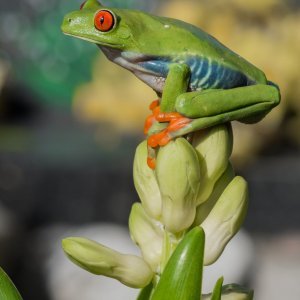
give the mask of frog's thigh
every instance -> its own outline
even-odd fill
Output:
[[[187,117],[194,119],[200,118],[204,120],[199,123],[203,123],[203,127],[207,127],[221,123],[234,120],[246,121],[256,117],[260,117],[264,115],[280,102],[280,96],[279,91],[275,86],[267,85],[254,85],[225,90],[208,90],[196,92],[185,93],[176,98],[176,111],[177,111]]]

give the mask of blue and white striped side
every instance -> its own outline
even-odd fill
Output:
[[[203,58],[199,56],[193,56],[186,59],[185,62],[191,69],[191,75],[190,86],[192,90],[205,89],[227,89],[239,86],[243,86],[247,85],[248,79],[243,73],[216,62],[209,58]]]
[[[236,87],[241,86],[246,86],[249,81],[246,75],[225,65],[212,60],[212,59],[199,56],[189,56],[189,57],[177,59],[171,59],[163,57],[157,57],[150,60],[146,60],[138,63],[138,65],[147,71],[158,76],[166,78],[169,70],[169,65],[172,63],[183,63],[187,64],[190,68],[191,72],[190,87],[191,90],[214,89],[227,89]]]

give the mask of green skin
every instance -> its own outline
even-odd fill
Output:
[[[87,0],[81,10],[72,12],[65,16],[62,26],[62,31],[66,34],[89,41],[98,45],[109,59],[132,72],[156,91],[160,98],[160,107],[163,112],[177,112],[186,117],[193,120],[182,128],[172,132],[172,138],[184,135],[200,129],[235,120],[247,123],[251,123],[259,121],[274,107],[280,103],[280,93],[278,87],[267,80],[263,72],[223,45],[211,36],[192,25],[173,19],[155,16],[137,10],[113,9],[104,7],[95,0]],[[245,75],[250,83],[232,88],[220,89],[198,89],[192,90],[189,86],[192,70],[185,62],[179,62],[180,58],[192,55],[201,57],[231,70],[237,71]],[[137,63],[155,57],[166,57],[171,58],[167,75],[163,77],[137,67]],[[95,28],[94,21],[95,14],[104,8],[115,15],[115,24],[111,30],[103,32]],[[166,127],[165,123],[155,122],[149,130],[149,135],[158,132]]]

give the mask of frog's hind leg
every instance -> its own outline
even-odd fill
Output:
[[[279,104],[280,100],[280,93],[278,87],[275,85],[267,85],[260,84],[255,85],[225,90],[208,90],[201,92],[186,93],[179,96],[176,101],[176,111],[192,120],[185,126],[174,131],[169,132],[172,138],[184,135],[194,131],[213,126],[223,123],[235,120],[246,123],[252,123],[257,122],[263,118],[272,108]]]

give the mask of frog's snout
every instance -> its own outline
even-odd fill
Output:
[[[69,33],[70,30],[72,25],[74,24],[74,20],[75,20],[74,16],[71,15],[73,14],[69,14],[64,17],[61,27],[61,30],[65,33]]]

